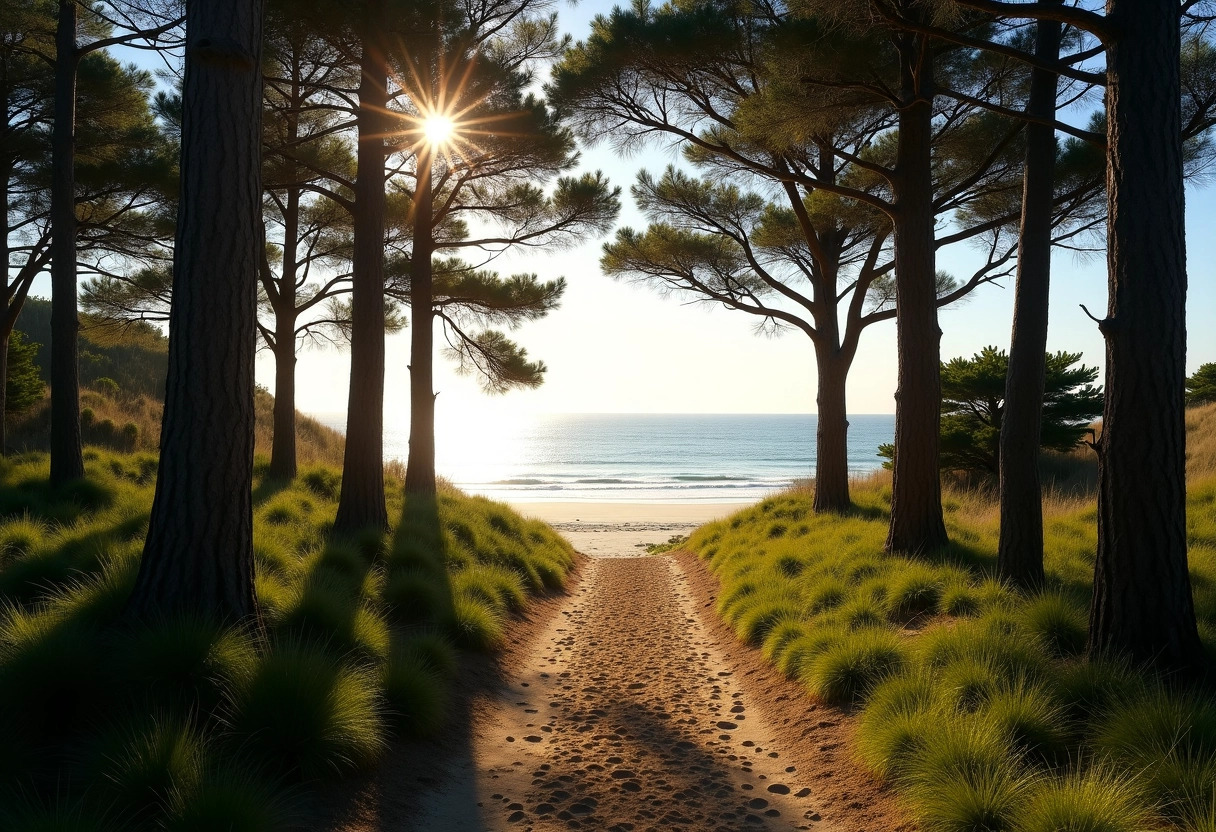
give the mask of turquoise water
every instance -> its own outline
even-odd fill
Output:
[[[815,415],[672,415],[570,414],[531,417],[509,425],[462,426],[457,434],[438,425],[437,466],[439,473],[469,492],[510,501],[679,502],[752,502],[814,472]],[[857,474],[880,468],[877,445],[894,440],[894,415],[851,415],[849,466]],[[386,426],[385,456],[405,459],[407,451],[407,429]],[[338,429],[344,428],[343,416],[321,418]]]

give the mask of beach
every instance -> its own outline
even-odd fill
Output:
[[[701,525],[729,515],[746,507],[744,503],[670,503],[658,502],[636,503],[546,502],[511,502],[513,507],[526,516],[537,518],[553,526],[580,552],[591,557],[630,557],[643,553],[648,545],[664,543],[674,536],[685,536]]]

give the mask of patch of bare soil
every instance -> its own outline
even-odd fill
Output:
[[[833,828],[853,832],[911,832],[915,827],[902,812],[892,791],[873,778],[853,757],[856,719],[848,710],[812,701],[803,687],[783,675],[764,659],[759,650],[742,645],[715,610],[719,587],[718,581],[690,551],[677,551],[671,555],[680,564],[703,625],[720,644],[729,645],[727,657],[730,666],[766,721],[773,726],[777,745],[812,789],[825,818],[832,821]]]
[[[356,789],[326,828],[354,832],[369,830],[436,832],[598,830],[633,832],[772,830],[808,829],[847,832],[890,832],[908,828],[890,795],[851,760],[852,719],[846,712],[811,702],[803,691],[764,663],[758,652],[740,645],[712,611],[717,583],[689,552],[672,556],[596,558],[585,562],[568,595],[532,612],[508,654],[494,666],[476,669],[461,680],[464,713],[442,743],[401,748],[370,782]]]

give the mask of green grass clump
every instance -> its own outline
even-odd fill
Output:
[[[940,710],[938,689],[935,680],[926,674],[914,674],[891,677],[874,687],[860,721],[858,737],[858,754],[869,769],[884,779],[889,779],[906,771],[909,761],[917,754],[936,724],[943,716]]]
[[[971,717],[959,720],[938,720],[936,725],[927,726],[914,758],[904,767],[901,783],[923,828],[941,832],[976,832],[1013,829],[1017,812],[1024,800],[1027,781],[1009,750],[1002,733],[990,725]],[[934,719],[931,711],[923,717],[928,723]]]
[[[990,694],[976,713],[980,718],[1003,734],[1010,746],[1021,752],[1052,762],[1060,761],[1068,751],[1069,727],[1064,712],[1049,690],[1042,686],[1020,680],[1015,680]]]
[[[1031,787],[1029,799],[1019,818],[1017,832],[1139,832],[1151,826],[1152,818],[1142,790],[1132,778],[1111,773],[1100,766],[1081,774],[1074,774],[1061,778],[1043,777]]]
[[[261,660],[254,674],[233,692],[231,725],[235,734],[246,741],[250,750],[270,765],[311,778],[330,776],[364,768],[377,760],[384,749],[382,704],[376,677],[366,667],[339,660],[323,649],[298,642],[277,645]]]
[[[77,733],[93,714],[96,708],[112,694],[103,675],[103,655],[98,634],[88,626],[49,611],[29,612],[10,606],[0,622],[0,712],[20,715],[18,730],[38,740],[61,739]]]
[[[204,768],[195,782],[176,788],[171,796],[163,827],[168,832],[274,832],[295,828],[288,812],[283,790],[276,781],[267,779],[258,769],[230,764],[211,764]]]
[[[1018,611],[1019,623],[1024,631],[1038,638],[1048,649],[1051,654],[1057,656],[1078,656],[1084,649],[1088,631],[1085,606],[1072,601],[1059,592],[1046,592],[1032,599]]]
[[[477,563],[459,571],[452,576],[452,588],[455,593],[478,599],[503,612],[516,612],[522,610],[526,602],[528,591],[520,574],[507,567],[493,564]]]
[[[17,794],[11,800],[0,802],[0,828],[25,832],[119,832],[120,828],[110,820],[101,811],[84,806],[80,802],[70,803],[61,800],[45,801],[27,794]]]
[[[232,685],[250,676],[256,669],[258,656],[253,640],[242,631],[226,628],[196,616],[182,615],[158,623],[125,632],[114,645],[114,664],[116,676],[153,707],[181,714],[194,713],[208,714],[215,711]]]
[[[851,632],[836,644],[826,649],[803,667],[801,679],[812,693],[827,702],[834,703],[851,702],[859,699],[879,682],[902,669],[906,662],[906,650],[898,636],[881,628],[869,628]]]
[[[391,614],[399,620],[408,623],[427,623],[439,620],[451,606],[450,588],[445,587],[446,579],[444,573],[430,569],[406,568],[395,570],[389,573],[382,591],[382,598]]]
[[[902,793],[922,829],[967,832],[1090,832],[1151,829],[1216,832],[1216,702],[1173,681],[1164,688],[1143,671],[1117,660],[1084,656],[1096,540],[1096,509],[1092,497],[1051,496],[1044,502],[1045,584],[1028,595],[997,580],[998,507],[993,493],[946,488],[946,520],[952,543],[941,551],[912,557],[884,552],[891,493],[889,485],[877,482],[853,488],[854,510],[846,515],[814,514],[807,489],[780,494],[694,532],[686,543],[720,582],[717,611],[744,640],[760,644],[765,657],[819,700],[859,707],[855,752],[866,768]],[[1216,660],[1216,484],[1209,464],[1188,486],[1188,557],[1200,635]],[[1216,435],[1211,407],[1191,435]]]
[[[940,602],[943,590],[943,579],[939,572],[929,567],[916,564],[909,564],[898,571],[885,600],[889,614],[895,620],[902,620],[919,614],[935,612]]]
[[[89,780],[98,784],[100,792],[93,796],[126,824],[139,825],[163,814],[175,791],[194,787],[198,781],[204,756],[204,746],[198,730],[187,721],[179,718],[150,718],[140,715],[129,725],[123,726],[101,741],[90,753]]]
[[[481,599],[467,595],[457,595],[452,601],[451,617],[449,625],[457,644],[468,649],[483,652],[492,651],[501,645],[505,636],[505,618],[496,606]]]
[[[298,782],[331,779],[376,763],[392,731],[409,736],[432,734],[443,724],[461,646],[490,651],[505,641],[513,618],[540,591],[561,587],[575,561],[571,546],[544,523],[523,518],[504,505],[464,495],[444,484],[435,499],[405,501],[398,479],[387,478],[387,499],[395,528],[339,537],[332,532],[341,474],[314,464],[293,481],[269,480],[265,458],[255,459],[254,587],[261,609],[261,624],[244,631],[182,614],[139,624],[122,619],[138,571],[155,484],[156,458],[87,449],[87,478],[63,487],[49,487],[46,454],[0,458],[0,829],[263,830],[295,828],[284,798]]]
[[[443,673],[435,667],[426,653],[407,644],[394,649],[382,670],[382,682],[389,711],[389,716],[398,730],[408,736],[433,736],[441,728],[448,705],[447,686]]]

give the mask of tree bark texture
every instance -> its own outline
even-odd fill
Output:
[[[895,176],[895,206],[894,215],[898,370],[893,491],[887,551],[917,553],[935,550],[948,542],[942,512],[939,461],[940,427],[940,331],[937,318],[935,243],[932,167],[932,113],[933,85],[928,60],[919,60],[923,48],[913,36],[901,36],[906,100],[899,112],[899,129]]]
[[[0,332],[0,455],[7,455],[7,391],[8,369],[8,351],[10,340],[10,332]]]
[[[289,188],[285,202],[284,217],[284,241],[281,272],[274,305],[275,323],[275,344],[273,350],[276,376],[273,412],[273,433],[271,459],[269,473],[271,477],[283,480],[295,479],[298,471],[297,460],[295,407],[296,333],[296,277],[298,258],[298,236],[300,201],[300,191],[296,188]],[[293,129],[288,138],[295,138]]]
[[[225,621],[257,620],[257,607],[253,587],[252,504],[251,495],[254,431],[254,365],[259,261],[263,255],[261,225],[261,63],[263,0],[188,0],[181,159],[181,193],[176,233],[167,384],[158,478],[143,558],[128,615],[142,621],[186,611]]]
[[[411,496],[433,495],[436,491],[435,448],[435,397],[433,381],[434,318],[432,311],[433,301],[433,244],[431,174],[431,151],[425,150],[419,154],[418,173],[414,204],[414,226],[410,300],[411,310],[410,398],[411,411],[409,450],[404,491]]]
[[[294,314],[276,313],[276,344],[273,351],[275,362],[275,393],[273,409],[273,434],[269,474],[273,479],[292,480],[298,474],[296,440],[296,423],[295,398],[296,378],[295,325]]]
[[[847,416],[846,383],[851,357],[841,353],[839,349],[821,349],[817,347],[816,355],[818,372],[815,488],[813,509],[817,512],[841,513],[850,508],[848,456],[848,434],[849,422]]]
[[[76,37],[77,21],[77,0],[60,0],[56,37],[56,59],[54,79],[54,121],[52,134],[51,227],[51,346],[50,368],[51,410],[50,473],[51,484],[61,484],[84,476],[79,408],[77,276],[74,158],[76,81],[78,58]]]
[[[15,299],[9,294],[15,290],[10,284],[9,267],[10,249],[8,239],[8,216],[9,194],[12,171],[12,165],[7,157],[0,160],[0,206],[4,206],[3,232],[0,236],[0,263],[3,267],[2,279],[4,307],[2,319],[0,319],[0,370],[0,455],[7,455],[7,397],[8,363],[7,358],[9,341],[16,318],[13,306]],[[7,92],[7,83],[3,87]]]
[[[1098,541],[1088,647],[1092,654],[1116,653],[1167,670],[1192,670],[1202,663],[1187,564],[1184,401],[1186,277],[1180,95],[1180,38],[1178,4],[1172,0],[1108,0],[1107,18],[1114,35],[1107,47],[1108,174],[1108,312],[1100,327],[1106,343],[1105,404],[1099,454]]]
[[[998,577],[1026,590],[1040,587],[1044,581],[1042,499],[1038,467],[1048,331],[1052,220],[1056,147],[1054,129],[1040,122],[1027,125],[1023,202],[1018,256],[1012,333],[999,447],[1000,517]],[[1050,121],[1056,114],[1057,74],[1037,67],[1032,70],[1028,114]],[[1041,20],[1037,25],[1036,54],[1046,65],[1059,60],[1061,23]]]
[[[365,36],[361,61],[362,78],[359,91],[357,174],[355,192],[352,308],[351,367],[343,476],[335,531],[352,532],[368,527],[388,529],[383,467],[383,415],[385,352],[384,250],[385,227],[385,156],[383,142],[383,113],[386,108],[388,69],[386,55],[371,32]]]

